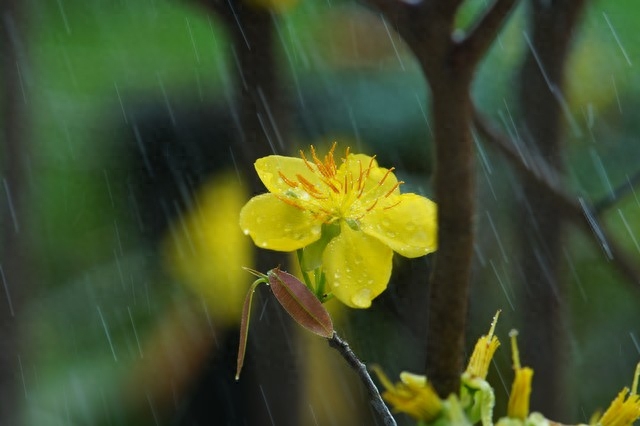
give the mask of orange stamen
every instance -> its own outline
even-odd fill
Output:
[[[399,181],[383,196],[387,197],[390,196],[400,185],[404,183],[403,181]]]
[[[387,170],[387,171],[380,181],[379,180],[379,185],[382,185],[386,179],[389,175],[390,174],[395,170],[395,167],[391,167],[391,168]]]
[[[294,201],[290,198],[286,197],[276,194],[274,194],[278,199],[285,203],[289,205],[297,208],[304,211],[307,210],[302,206]]]
[[[397,202],[392,205],[385,207],[382,209],[386,210],[390,209],[398,205],[403,200],[399,199]]]
[[[310,182],[301,175],[299,174],[296,176],[303,187],[307,192],[308,193],[315,198],[318,198],[323,195],[321,191],[318,190],[314,184]]]
[[[309,169],[311,171],[316,174],[316,170],[314,170],[311,164],[311,163],[306,157],[303,151],[301,150],[300,149],[299,153],[305,164]]]
[[[278,173],[281,179],[288,185],[293,188],[297,188],[298,187],[298,183],[289,179],[280,171],[278,171]]]

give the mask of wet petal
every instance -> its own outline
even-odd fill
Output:
[[[257,172],[261,180],[269,191],[273,193],[282,195],[301,196],[301,192],[307,192],[300,188],[294,188],[282,178],[282,175],[291,182],[299,184],[298,176],[302,176],[305,180],[314,185],[319,189],[323,189],[319,175],[311,170],[317,170],[317,166],[311,162],[306,162],[301,158],[273,155],[258,159],[254,165]]]
[[[354,231],[347,225],[343,223],[341,227],[341,233],[328,244],[323,256],[323,266],[325,271],[328,287],[338,299],[347,305],[356,308],[368,308],[374,298],[384,291],[391,275],[393,251],[379,241],[359,231]]]
[[[250,235],[257,246],[278,251],[293,251],[312,243],[320,238],[322,221],[310,213],[289,205],[280,200],[274,194],[262,194],[251,199],[242,209],[240,213],[240,227],[246,235]]]
[[[361,221],[361,228],[363,232],[378,239],[403,256],[412,258],[422,256],[435,251],[437,247],[437,205],[429,199],[415,194],[409,193],[390,198],[399,203],[387,209],[374,209],[364,216]]]

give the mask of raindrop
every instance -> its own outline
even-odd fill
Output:
[[[358,307],[365,308],[369,307],[371,304],[371,290],[366,288],[359,290],[356,294],[351,297],[351,302]]]
[[[244,229],[243,231],[244,235],[248,235],[250,234],[250,230],[248,229]]]

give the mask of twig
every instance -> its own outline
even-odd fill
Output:
[[[632,192],[634,192],[634,187],[640,185],[640,171],[638,171],[631,176],[627,176],[626,182],[616,187],[609,195],[598,201],[593,203],[594,212],[599,215],[610,208],[618,202],[620,198],[622,198]]]
[[[485,54],[489,47],[495,39],[505,19],[513,8],[517,0],[495,0],[492,5],[488,7],[484,14],[480,17],[474,25],[469,31],[467,36],[459,43],[458,48],[459,52],[471,63],[477,63]]]
[[[584,200],[566,193],[560,186],[557,179],[551,180],[546,173],[542,173],[538,170],[546,170],[551,172],[552,176],[558,175],[548,164],[543,164],[543,159],[537,158],[537,167],[527,164],[519,153],[515,150],[509,137],[492,126],[478,111],[474,108],[474,124],[480,135],[498,149],[516,168],[520,172],[530,177],[553,198],[558,207],[558,212],[562,214],[564,218],[582,226],[594,239],[597,245],[601,247],[613,264],[636,290],[640,290],[640,271],[637,266],[637,261],[633,261],[631,256],[616,243],[614,239],[603,225],[599,223],[594,207]]]
[[[382,419],[385,425],[390,426],[394,426],[397,424],[383,400],[368,371],[365,364],[359,359],[351,349],[348,343],[340,338],[335,332],[332,337],[328,341],[329,345],[337,350],[347,362],[356,372],[364,384],[370,396],[371,403],[376,411]]]

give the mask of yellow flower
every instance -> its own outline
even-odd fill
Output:
[[[401,381],[394,385],[379,367],[373,367],[373,368],[386,390],[382,394],[383,399],[389,403],[395,411],[407,413],[417,420],[421,420],[427,422],[434,420],[442,412],[443,404],[436,392],[427,380],[426,376],[413,374],[408,372],[401,372],[400,377]]]
[[[517,331],[513,330],[510,333],[512,348],[513,367],[515,371],[515,375],[508,403],[507,414],[508,418],[518,419],[523,421],[529,416],[529,408],[533,370],[528,367],[521,367],[516,339],[517,335]]]
[[[301,150],[301,158],[272,155],[257,160],[255,164],[256,171],[269,192],[252,198],[243,208],[240,215],[240,225],[246,235],[250,235],[258,247],[281,251],[294,251],[308,246],[324,237],[330,240],[323,245],[314,268],[322,264],[326,279],[327,289],[340,300],[351,307],[368,308],[372,300],[386,288],[391,274],[393,251],[407,257],[418,257],[434,251],[436,247],[436,204],[426,198],[412,193],[400,194],[400,184],[391,169],[379,167],[375,157],[347,152],[339,166],[334,159],[335,144],[321,161],[312,145],[310,161]]]
[[[617,396],[597,423],[602,426],[631,426],[636,420],[640,418],[640,395],[637,394],[638,383],[638,379],[640,375],[640,362],[636,368],[631,392],[625,400],[629,389],[625,387]]]
[[[483,426],[492,426],[493,409],[495,404],[495,397],[493,389],[486,380],[489,365],[497,348],[499,347],[500,343],[498,339],[494,334],[500,311],[496,312],[490,327],[489,333],[479,338],[472,354],[467,368],[461,377],[462,384],[460,392],[460,401],[471,423],[474,424],[481,420]]]
[[[494,333],[500,311],[498,311],[494,317],[488,334],[479,339],[476,344],[465,373],[472,378],[479,377],[477,378],[485,379],[488,372],[489,365],[497,348],[499,347],[500,343],[497,337],[494,336]]]

